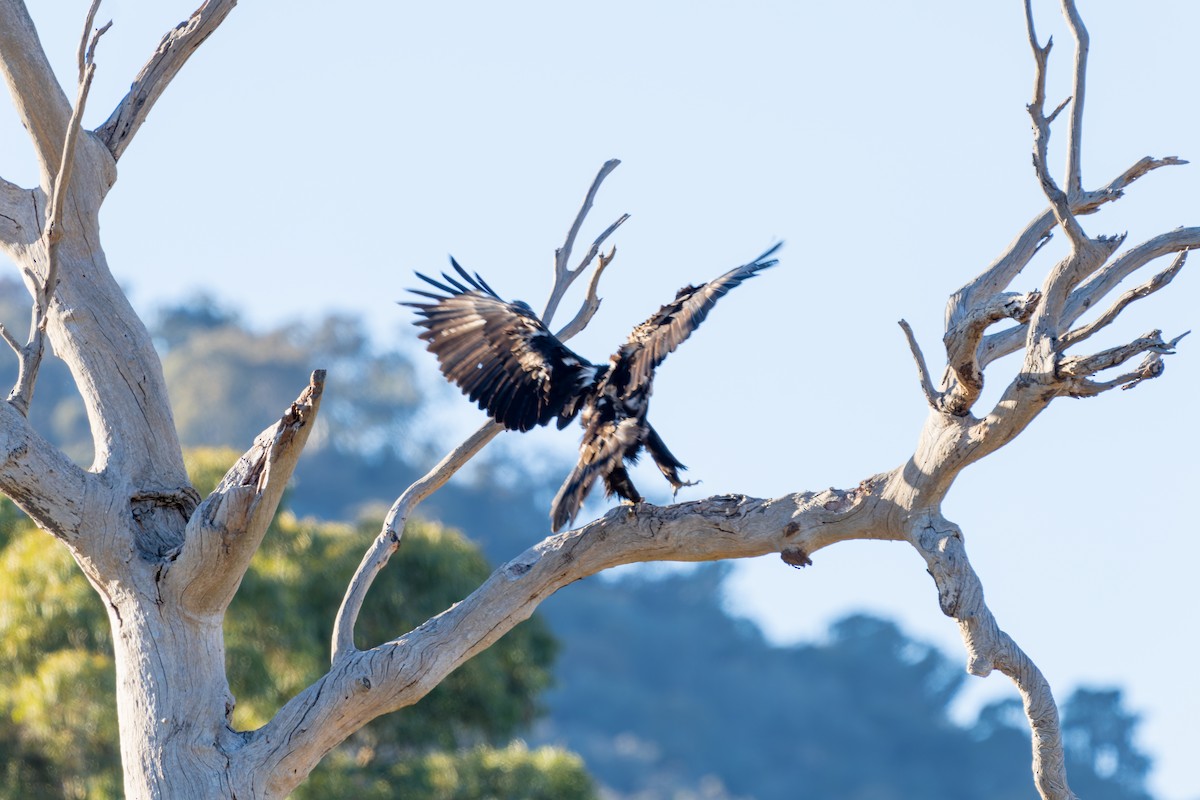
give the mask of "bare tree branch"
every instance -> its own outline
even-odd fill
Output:
[[[1029,222],[1011,243],[984,272],[966,284],[949,299],[946,312],[946,327],[950,327],[981,298],[987,298],[1005,290],[1049,240],[1057,222],[1052,209],[1047,208]],[[1158,158],[1144,157],[1100,190],[1083,193],[1071,200],[1071,210],[1076,216],[1094,213],[1105,204],[1121,198],[1128,187],[1139,178],[1160,167],[1183,165],[1189,163],[1176,157]],[[984,365],[994,359],[982,358]]]
[[[418,504],[443,485],[463,466],[504,429],[499,423],[490,420],[448,454],[427,474],[407,488],[393,504],[385,518],[381,531],[365,554],[348,586],[334,623],[331,659],[335,663],[355,652],[354,627],[371,585],[398,548],[407,519]],[[624,215],[606,229],[594,242],[587,256],[576,270],[571,270],[568,265],[575,240],[603,180],[621,162],[614,158],[604,164],[593,181],[561,247],[555,251],[555,282],[542,320],[548,327],[563,296],[573,281],[584,272],[605,241],[629,216]],[[606,257],[601,254],[582,307],[575,317],[558,335],[559,341],[566,341],[584,329],[601,303],[595,294],[601,274],[615,255],[615,249]]]
[[[59,261],[57,251],[62,235],[62,218],[75,162],[76,145],[81,131],[80,124],[95,70],[94,55],[96,44],[111,23],[92,33],[91,26],[101,0],[93,0],[87,16],[79,47],[79,83],[76,103],[67,126],[58,169],[51,183],[52,191],[41,246],[46,262],[45,279],[39,282],[34,275],[33,306],[28,340],[24,346],[15,347],[15,340],[7,331],[3,332],[4,339],[17,354],[19,363],[18,378],[8,397],[8,402],[23,415],[27,416],[44,352],[44,340],[49,306],[58,283]]]
[[[601,301],[598,295],[598,287],[600,279],[605,269],[615,256],[616,250],[615,245],[606,256],[600,253],[598,264],[590,279],[585,298],[575,317],[555,335],[561,341],[565,341],[581,332],[589,323],[599,309]]]
[[[1071,29],[1076,42],[1073,76],[1073,101],[1071,121],[1068,133],[1066,190],[1068,197],[1073,198],[1082,194],[1081,164],[1082,130],[1087,59],[1090,43],[1089,36],[1073,0],[1062,0],[1062,9]]]
[[[189,18],[164,36],[153,55],[136,77],[129,91],[106,122],[94,131],[107,147],[114,159],[119,160],[158,99],[170,82],[200,45],[212,34],[234,8],[237,0],[206,0]]]
[[[1121,281],[1152,261],[1165,255],[1200,248],[1200,227],[1178,229],[1152,238],[1142,244],[1128,250],[1098,270],[1070,294],[1061,313],[1061,321],[1065,330],[1118,286]],[[979,350],[980,364],[985,367],[992,362],[1019,349],[1024,345],[1027,334],[1027,325],[1019,325],[984,337]],[[1064,334],[1061,347],[1065,347],[1072,343],[1071,334]]]
[[[208,498],[197,507],[189,522],[183,551],[169,572],[166,584],[179,592],[182,607],[199,614],[219,614],[228,606],[268,528],[315,421],[324,387],[325,370],[312,372],[309,384],[278,421],[259,435],[252,446],[227,473]]]
[[[943,338],[947,354],[948,381],[942,397],[942,408],[948,413],[960,416],[967,414],[982,392],[984,384],[983,369],[977,358],[979,344],[987,328],[1002,319],[1015,319],[1022,322],[1028,321],[1040,303],[1041,293],[1036,290],[1027,294],[1008,293],[996,295],[985,304],[976,306],[947,331]]]
[[[1057,221],[1068,237],[1075,249],[1082,248],[1088,239],[1071,211],[1067,193],[1061,190],[1050,175],[1047,163],[1047,153],[1050,134],[1050,123],[1064,106],[1059,106],[1048,118],[1044,112],[1048,57],[1052,48],[1052,39],[1044,47],[1039,44],[1033,22],[1031,0],[1025,0],[1028,39],[1035,61],[1035,81],[1033,97],[1028,109],[1034,130],[1033,161],[1037,175]]]
[[[85,511],[85,499],[89,482],[93,479],[32,428],[27,419],[8,403],[0,403],[0,492],[9,497],[43,529],[72,545],[77,544],[83,535],[82,528],[88,515]]]
[[[0,246],[8,250],[18,244],[28,243],[33,237],[36,224],[27,228],[28,222],[34,218],[34,210],[31,192],[0,177]]]
[[[603,181],[621,162],[617,159],[609,159],[601,168],[594,179],[586,194],[583,202],[566,236],[563,246],[555,250],[554,269],[554,277],[551,293],[542,316],[543,322],[549,325],[549,320],[553,318],[561,301],[576,278],[581,275],[609,235],[628,218],[628,214],[624,214],[608,228],[595,240],[587,258],[574,270],[570,269],[569,264],[576,237],[593,204],[596,195]]]
[[[325,752],[371,718],[416,702],[457,666],[491,644],[534,611],[537,605],[563,586],[618,564],[659,560],[701,561],[787,552],[809,554],[843,540],[903,538],[901,533],[887,524],[881,487],[899,473],[866,482],[855,490],[796,494],[770,501],[730,495],[665,507],[646,504],[619,507],[580,529],[550,537],[503,565],[468,598],[396,640],[364,651],[341,650],[330,672],[287,704],[267,725],[251,734],[245,748],[233,757],[267,766],[266,774],[276,775],[273,792],[282,797],[306,775]]]
[[[0,69],[4,74],[15,106],[22,123],[28,131],[38,159],[43,186],[48,192],[56,169],[61,162],[62,148],[71,114],[71,106],[50,65],[23,0],[0,0]]]
[[[1087,339],[1096,332],[1111,324],[1127,306],[1156,292],[1170,283],[1186,263],[1188,250],[1179,253],[1168,268],[1158,273],[1148,281],[1122,294],[1100,317],[1081,327],[1070,331],[1061,338],[1061,345],[1064,350]]]
[[[407,488],[393,504],[385,517],[381,531],[365,554],[348,586],[334,623],[331,659],[335,664],[357,650],[354,644],[354,630],[357,619],[371,585],[398,549],[407,519],[418,504],[438,489],[504,429],[499,423],[490,420],[448,454],[427,474]]]
[[[904,332],[912,354],[917,366],[921,385],[923,393],[931,410],[940,412],[942,396],[934,387],[923,352],[922,352],[911,327],[906,320],[901,319],[898,323]]]
[[[937,587],[942,611],[957,621],[968,655],[967,672],[984,678],[996,668],[1012,680],[1021,694],[1026,715],[1030,722],[1033,740],[1033,771],[1038,790],[1042,797],[1057,800],[1074,800],[1075,796],[1068,787],[1058,711],[1049,684],[1037,666],[999,625],[984,599],[983,587],[967,556],[961,531],[936,513],[920,525],[911,543],[924,558]]]
[[[1178,342],[1186,333],[1168,342],[1163,341],[1160,330],[1154,330],[1129,343],[1109,348],[1088,356],[1072,356],[1061,359],[1059,366],[1059,372],[1062,377],[1069,380],[1087,377],[1101,371],[1116,367],[1135,357],[1144,353],[1173,354]]]

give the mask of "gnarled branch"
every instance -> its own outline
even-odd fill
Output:
[[[324,387],[325,370],[312,372],[309,384],[276,423],[262,432],[251,447],[230,469],[210,495],[194,511],[188,524],[184,549],[167,575],[166,586],[179,593],[182,607],[199,614],[219,614],[228,606],[265,534],[314,424]]]
[[[273,794],[284,796],[309,772],[325,752],[371,718],[415,703],[456,667],[490,645],[531,614],[540,602],[571,582],[619,564],[658,560],[698,561],[755,556],[773,552],[800,551],[810,554],[835,542],[851,539],[901,538],[903,534],[886,523],[886,504],[881,502],[884,476],[854,490],[798,494],[768,501],[731,494],[663,508],[645,504],[617,508],[578,530],[551,536],[500,567],[471,596],[394,641],[363,651],[342,650],[329,673],[289,702],[267,725],[251,734],[245,748],[233,757],[266,767],[265,774],[274,775]]]
[[[961,531],[938,514],[933,514],[918,526],[911,542],[924,559],[937,587],[943,612],[957,621],[968,656],[967,672],[984,678],[995,668],[1010,678],[1018,688],[1032,732],[1033,752],[1033,774],[1041,797],[1071,800],[1076,797],[1068,788],[1058,711],[1048,682],[1035,664],[1007,633],[1003,631],[985,601],[982,585],[967,556]]]

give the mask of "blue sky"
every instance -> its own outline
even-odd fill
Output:
[[[381,340],[414,347],[407,311],[397,307],[414,269],[441,269],[450,251],[502,293],[540,306],[547,294],[551,259],[593,175],[606,158],[623,159],[603,188],[584,238],[627,211],[598,318],[574,346],[600,358],[680,286],[709,279],[785,238],[781,265],[734,292],[660,372],[650,418],[702,486],[682,496],[738,491],[760,496],[854,484],[910,455],[926,409],[897,319],[907,318],[933,361],[947,295],[981,270],[1044,204],[1030,166],[1029,100],[1033,71],[1019,2],[868,2],[354,3],[298,2],[242,4],[179,75],[125,155],[102,219],[109,264],[143,311],[204,288],[263,325],[336,309],[363,315]],[[1040,665],[1061,697],[1077,683],[1120,684],[1144,717],[1142,743],[1157,759],[1152,785],[1165,800],[1200,798],[1194,763],[1199,706],[1194,571],[1200,552],[1190,490],[1199,482],[1194,398],[1200,391],[1200,342],[1192,338],[1170,359],[1163,379],[1089,401],[1059,400],[1015,442],[962,475],[948,501],[1000,623]],[[1146,154],[1200,159],[1200,116],[1194,98],[1200,5],[1144,0],[1139,5],[1083,3],[1092,43],[1084,138],[1083,182],[1096,188]],[[822,550],[802,573],[769,558],[743,565],[730,586],[728,602],[782,642],[820,635],[831,618],[855,609],[887,614],[957,658],[963,650],[918,556],[902,544],[860,543]],[[190,12],[189,3],[113,0],[99,14],[116,22],[101,44],[87,125],[104,120],[162,34]],[[1157,171],[1084,226],[1090,233],[1130,232],[1130,243],[1200,220],[1200,165]],[[1160,326],[1168,337],[1197,326],[1194,264],[1166,291],[1132,309],[1107,345]],[[32,10],[59,73],[69,76],[86,3],[71,0]],[[7,105],[0,109],[0,175],[34,183],[32,152]],[[1040,33],[1056,35],[1049,96],[1068,95],[1070,40],[1054,3],[1037,8]],[[549,451],[569,457],[574,431],[505,438],[499,445],[532,458]],[[468,403],[446,393],[446,424],[464,432],[480,419]],[[964,711],[1012,688],[999,675],[974,681]],[[1058,241],[1012,287],[1036,288],[1061,247]],[[993,364],[986,402],[1008,381],[1013,364]]]

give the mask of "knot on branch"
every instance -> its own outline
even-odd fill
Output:
[[[790,547],[781,551],[780,555],[783,562],[798,569],[811,566],[813,562],[804,549],[797,547]]]

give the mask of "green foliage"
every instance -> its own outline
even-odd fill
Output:
[[[339,753],[329,760],[330,768],[314,775],[292,796],[294,800],[322,800],[335,797],[352,797],[356,800],[392,800],[396,798],[427,798],[431,800],[579,800],[595,797],[595,788],[579,756],[557,748],[543,747],[530,751],[523,743],[515,742],[506,747],[496,748],[483,745],[465,751],[429,753],[394,763],[384,769],[365,771],[345,753]]]
[[[344,589],[360,560],[363,546],[379,529],[374,522],[353,527],[297,519],[286,512],[279,516],[254,560],[225,621],[231,687],[239,700],[234,717],[236,727],[252,728],[263,724],[277,707],[326,671],[333,619]],[[555,646],[544,624],[536,617],[513,630],[498,643],[457,670],[412,710],[381,718],[360,735],[402,751],[506,740],[537,715],[537,695],[548,685]],[[362,612],[358,628],[360,646],[372,646],[396,637],[467,596],[491,571],[477,549],[458,533],[419,520],[407,526],[403,547],[376,582]]]
[[[0,575],[0,671],[7,679],[0,683],[0,721],[8,722],[0,733],[0,756],[7,765],[0,777],[0,797],[119,798],[121,782],[115,710],[115,681],[108,621],[100,601],[62,545],[34,527],[6,498],[0,501]]]
[[[1,499],[0,516],[0,668],[8,678],[0,687],[0,757],[8,766],[0,772],[0,798],[106,798],[119,796],[121,783],[109,624],[100,601],[62,545],[38,530],[5,499]],[[498,786],[529,785],[531,798],[556,797],[578,800],[594,796],[579,758],[549,748],[530,752],[519,746],[497,749],[538,714],[537,696],[548,684],[555,645],[544,624],[535,616],[461,668],[416,706],[378,719],[328,758],[312,777],[317,786],[371,785],[401,780],[415,792],[428,783],[431,798],[509,796],[487,794]],[[225,621],[230,684],[239,701],[234,714],[235,727],[255,728],[268,720],[276,708],[327,670],[332,621],[343,590],[378,524],[363,522],[356,526],[297,519],[287,512],[279,514],[254,560]],[[461,599],[487,577],[491,569],[477,548],[456,532],[419,521],[405,531],[405,546],[377,581],[362,614],[359,629],[364,644],[378,644],[408,630]],[[210,491],[238,455],[229,449],[200,449],[186,454],[193,481],[202,492]],[[300,797],[335,797],[347,794],[317,792]],[[458,776],[470,783],[459,788],[452,782]]]

